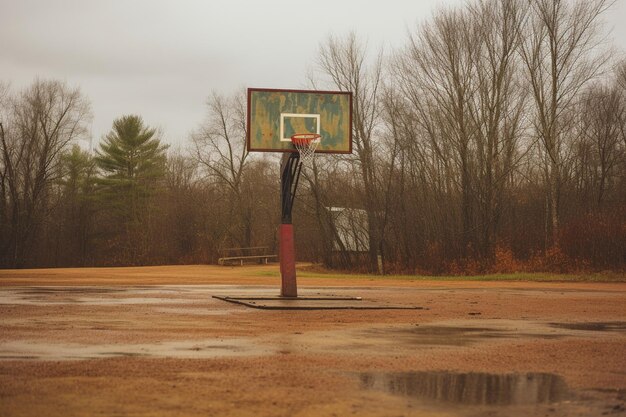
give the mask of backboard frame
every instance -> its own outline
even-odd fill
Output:
[[[348,136],[348,150],[331,150],[317,149],[314,153],[339,154],[351,154],[353,149],[352,136],[353,97],[352,92],[340,91],[312,90],[286,89],[260,88],[247,88],[247,109],[246,140],[246,147],[248,152],[269,152],[290,153],[299,152],[295,147],[291,147],[283,149],[251,147],[252,101],[252,95],[256,92],[279,93],[297,93],[312,94],[335,95],[345,95],[348,100],[349,113],[347,134]],[[294,113],[287,112],[281,114],[279,122],[279,130],[278,135],[281,142],[290,142],[290,138],[285,138],[283,130],[283,117],[296,117],[317,118],[317,133],[320,134],[320,118],[319,114]],[[297,133],[308,133],[306,132],[294,132]]]

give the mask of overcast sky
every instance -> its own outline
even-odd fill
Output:
[[[176,145],[185,143],[191,131],[204,119],[206,98],[214,90],[228,95],[242,87],[306,88],[306,72],[314,63],[320,42],[330,34],[343,35],[353,30],[373,46],[383,45],[387,51],[401,47],[418,23],[428,18],[437,6],[461,4],[464,0],[214,0],[183,1],[144,0],[0,0],[0,81],[10,82],[14,89],[25,87],[37,77],[60,79],[80,88],[91,101],[93,113],[92,137],[95,145],[109,130],[114,119],[126,114],[140,114],[149,125],[162,128],[166,142]],[[611,37],[621,51],[626,50],[626,0],[618,0],[606,19],[613,31]]]

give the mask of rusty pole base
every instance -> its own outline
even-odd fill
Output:
[[[281,297],[289,297],[293,298],[297,297],[296,267],[295,266],[295,254],[293,228],[293,224],[280,224],[280,246],[279,251],[281,280]]]

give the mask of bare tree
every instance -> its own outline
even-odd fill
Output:
[[[430,22],[422,26],[410,39],[409,46],[394,60],[394,71],[401,94],[411,114],[405,117],[405,123],[414,138],[423,138],[406,147],[413,165],[426,173],[429,177],[420,183],[429,184],[426,194],[437,195],[433,203],[448,205],[458,200],[460,216],[460,252],[466,256],[474,253],[492,260],[508,182],[521,156],[519,152],[525,97],[519,74],[519,61],[517,53],[524,16],[522,4],[515,0],[474,2],[464,8],[439,11]],[[457,221],[449,221],[443,217],[439,220],[449,231]],[[436,213],[451,213],[449,208],[440,206]],[[447,233],[440,231],[438,236],[443,237]]]
[[[626,60],[622,60],[622,61],[618,63],[616,71],[616,79],[618,86],[619,86],[624,90],[626,90]]]
[[[578,94],[585,85],[600,73],[609,56],[599,49],[601,41],[600,35],[599,16],[611,5],[610,0],[529,0],[530,13],[525,30],[521,53],[525,65],[535,107],[535,131],[545,153],[545,164],[548,204],[552,244],[558,246],[560,207],[560,195],[564,178],[565,154],[568,150],[566,145],[571,125],[567,120]]]
[[[619,89],[621,87],[621,93],[624,100],[626,101],[626,60],[622,60],[617,66],[616,77],[616,83]],[[621,129],[621,135],[625,149],[626,147],[626,116],[625,114],[621,121],[620,119]],[[624,161],[625,166],[624,168],[626,172],[626,161]],[[626,106],[626,102],[624,105]]]
[[[586,183],[585,189],[592,191],[594,195],[585,194],[598,207],[602,207],[610,187],[616,180],[617,172],[621,158],[621,146],[624,121],[626,117],[626,104],[624,100],[624,94],[615,86],[594,85],[581,97],[580,116],[580,139],[579,146],[580,171],[578,177]]]
[[[207,118],[200,127],[192,136],[194,155],[197,160],[211,178],[226,189],[231,212],[235,215],[230,238],[236,240],[241,246],[251,246],[252,239],[253,203],[252,198],[243,191],[244,174],[249,164],[246,143],[245,95],[239,92],[229,97],[222,96],[214,92],[207,102],[208,110]]]
[[[91,263],[93,254],[94,218],[98,210],[95,200],[97,170],[95,162],[91,154],[80,149],[80,145],[74,144],[71,149],[61,154],[61,174],[58,181],[59,189],[56,194],[58,199],[56,203],[57,215],[61,230],[55,234],[60,243],[57,257],[57,261],[63,264],[78,265],[84,266]]]
[[[434,169],[442,171],[442,191],[449,196],[460,193],[460,244],[462,252],[475,245],[475,234],[473,206],[474,193],[472,181],[473,161],[471,144],[476,127],[473,123],[470,114],[470,107],[476,81],[473,59],[478,47],[477,33],[473,31],[468,17],[460,10],[439,10],[431,21],[421,26],[419,32],[411,35],[408,46],[397,58],[395,65],[395,74],[407,104],[414,112],[413,118],[426,139],[426,155],[419,151],[413,154],[429,162],[434,158]]]
[[[206,191],[199,179],[198,164],[196,159],[183,154],[179,151],[170,151],[167,160],[167,168],[165,180],[166,190],[162,203],[164,210],[163,228],[166,237],[161,244],[167,249],[165,256],[173,262],[206,262],[210,260],[201,256],[203,244],[207,239],[206,226],[202,220],[202,213],[210,209],[214,217],[220,218],[220,213],[216,207],[219,202],[210,202],[210,198],[206,198]]]
[[[370,231],[370,254],[371,268],[375,270],[377,263],[377,256],[381,251],[383,243],[384,218],[382,200],[385,182],[377,171],[376,154],[380,155],[380,143],[377,133],[381,113],[380,96],[382,81],[382,51],[369,61],[367,47],[357,37],[354,32],[343,38],[330,37],[321,45],[318,58],[318,66],[322,73],[328,77],[332,86],[342,91],[351,91],[353,95],[353,144],[355,158],[350,165],[356,169],[353,173],[360,180],[363,194],[362,201],[367,212]]]
[[[8,219],[8,211],[11,204],[9,192],[9,170],[13,167],[11,163],[6,161],[9,151],[8,147],[5,126],[9,118],[10,103],[10,94],[8,84],[0,83],[0,144],[2,147],[0,157],[0,236],[5,237],[9,235],[11,228]],[[5,247],[6,242],[0,238],[0,247]],[[0,263],[5,261],[1,255],[0,257]]]
[[[0,150],[2,162],[4,183],[3,189],[4,195],[3,209],[1,221],[6,232],[1,243],[2,262],[13,267],[23,265],[37,232],[44,221],[48,191],[59,172],[58,167],[61,153],[71,141],[82,137],[88,133],[86,124],[90,119],[90,106],[79,90],[70,88],[64,82],[37,80],[19,95],[10,100],[6,123],[4,121],[0,139]]]
[[[345,185],[345,180],[349,182],[349,176],[336,158],[326,158],[317,156],[313,161],[309,169],[302,171],[303,183],[308,186],[308,196],[303,191],[299,193],[298,200],[304,201],[304,208],[311,214],[307,217],[315,218],[316,230],[324,264],[329,267],[351,268],[352,260],[340,236],[336,226],[332,211],[332,206],[346,206],[355,201],[346,201],[346,191],[339,200],[331,188]],[[338,257],[333,255],[337,253]]]
[[[521,138],[523,113],[525,109],[525,91],[520,78],[518,50],[521,40],[521,31],[524,18],[524,8],[520,1],[514,0],[479,1],[475,6],[469,6],[469,15],[472,20],[472,30],[477,32],[477,53],[474,57],[475,89],[469,106],[472,123],[475,127],[472,139],[476,160],[474,174],[474,191],[477,198],[477,226],[480,232],[477,240],[480,254],[489,259],[493,259],[496,239],[510,178],[521,156],[519,142]]]

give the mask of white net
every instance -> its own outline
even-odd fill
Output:
[[[317,134],[298,134],[293,136],[292,137],[292,142],[295,147],[298,151],[300,155],[300,161],[304,164],[309,164],[312,160],[314,156],[317,147],[321,141],[321,136]]]

